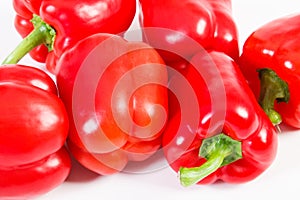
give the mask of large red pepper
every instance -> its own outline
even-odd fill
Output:
[[[276,156],[277,148],[277,134],[275,128],[257,102],[252,92],[237,65],[232,59],[223,53],[219,52],[209,52],[208,54],[204,53],[199,53],[194,56],[191,61],[191,65],[181,73],[188,82],[195,94],[193,99],[191,95],[187,95],[187,90],[182,87],[177,87],[177,95],[170,94],[169,99],[169,107],[170,113],[168,123],[164,133],[163,143],[163,147],[166,158],[170,165],[179,175],[182,185],[187,186],[197,183],[202,184],[209,184],[219,180],[231,183],[241,183],[253,180],[270,166]],[[190,111],[180,105],[184,105],[184,99],[180,99],[176,98],[180,92],[187,99]],[[177,79],[172,76],[170,79],[170,87],[173,88],[172,84],[177,84]],[[198,111],[198,119],[196,114]]]
[[[224,52],[236,60],[239,56],[238,39],[238,33],[237,28],[232,16],[231,9],[231,0],[168,0],[164,1],[150,0],[140,0],[141,6],[141,10],[140,23],[142,27],[144,39],[148,43],[155,47],[162,46],[162,49],[174,50],[174,52],[180,52],[186,58],[190,58],[198,51],[198,46],[193,45],[193,40],[202,45],[204,49],[213,50]],[[164,52],[162,55],[167,63],[171,62],[173,67],[177,64],[177,68],[183,68],[188,63],[174,54]]]
[[[15,63],[33,48],[30,54],[36,60],[40,62],[45,62],[48,69],[53,73],[55,69],[55,63],[65,49],[70,47],[80,40],[90,35],[101,32],[117,34],[126,31],[130,26],[135,15],[136,7],[136,0],[91,0],[87,1],[69,0],[66,2],[59,0],[14,0],[13,4],[17,14],[15,20],[15,26],[17,30],[23,37],[27,37],[19,47],[5,62],[6,64]],[[33,14],[37,16],[33,19]],[[48,48],[50,52],[48,54]]]
[[[92,171],[105,175],[115,173],[124,169],[129,161],[142,161],[150,157],[160,148],[162,133],[167,115],[167,91],[165,87],[167,83],[167,70],[162,59],[154,49],[141,42],[129,42],[116,35],[104,34],[96,34],[81,41],[71,49],[65,52],[58,63],[59,72],[57,76],[57,82],[60,94],[68,110],[70,121],[70,131],[68,141],[70,151],[79,162]]]
[[[252,89],[260,103],[275,125],[276,125],[282,122],[293,127],[300,128],[300,98],[298,86],[300,83],[300,60],[299,56],[300,52],[299,44],[300,30],[299,19],[300,21],[300,15],[290,15],[272,21],[262,26],[253,32],[247,39],[243,47],[243,51],[240,60],[240,66]]]
[[[68,117],[63,103],[57,95],[56,86],[52,79],[44,72],[36,68],[20,65],[5,65],[0,67],[0,91],[1,95],[0,100],[0,177],[0,199],[17,199],[32,198],[46,193],[53,189],[65,181],[70,172],[71,164],[70,157],[64,146],[66,138],[68,134]]]

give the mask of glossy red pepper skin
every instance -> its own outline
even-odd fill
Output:
[[[23,165],[16,167],[12,169],[0,167],[0,189],[0,197],[6,199],[21,199],[30,199],[38,197],[47,193],[54,189],[64,182],[69,174],[71,166],[70,157],[68,152],[64,146],[60,150],[48,156],[43,159],[33,163],[27,165]]]
[[[57,82],[60,94],[68,110],[70,121],[70,131],[68,142],[70,150],[76,159],[87,168],[99,174],[108,175],[123,170],[129,161],[141,161],[145,160],[155,153],[161,146],[162,131],[167,113],[167,91],[165,87],[167,80],[167,72],[163,60],[155,50],[146,44],[138,42],[129,42],[116,35],[106,34],[96,34],[81,41],[71,49],[65,52],[59,62],[58,67],[62,66],[57,77]],[[166,110],[163,114],[153,106],[157,104]],[[92,54],[98,46],[103,47],[97,54]],[[150,84],[140,85],[142,80],[149,80]],[[84,65],[85,61],[91,65]],[[99,73],[105,69],[103,74]],[[111,59],[111,63],[106,60]]]
[[[287,82],[290,94],[290,100],[286,103],[279,103],[275,102],[275,110],[281,115],[283,123],[296,128],[300,128],[300,98],[298,90],[300,71],[300,60],[298,56],[300,52],[298,43],[300,34],[300,27],[298,23],[300,19],[300,15],[292,15],[284,17],[272,21],[262,26],[253,32],[247,39],[243,47],[243,51],[240,60],[240,66],[251,87],[257,98],[259,98],[260,90],[260,82],[257,70],[263,68],[268,68],[274,70],[279,77],[286,82]]]
[[[1,67],[0,70],[0,82],[10,82],[23,84],[37,87],[46,91],[53,94],[58,95],[57,87],[53,80],[49,75],[37,68],[18,64],[19,65],[6,65]]]
[[[0,128],[0,198],[8,199],[31,198],[41,195],[51,190],[62,183],[67,177],[70,171],[71,165],[70,158],[64,146],[69,131],[68,117],[63,103],[57,95],[56,85],[50,77],[44,72],[36,68],[20,65],[5,65],[0,67],[0,86],[1,96],[0,101],[1,105]]]
[[[55,29],[56,33],[54,48],[55,49],[48,54],[47,48],[43,45],[36,48],[31,52],[31,56],[39,62],[47,62],[47,66],[52,72],[55,65],[55,63],[65,49],[70,47],[80,40],[90,35],[101,32],[116,34],[126,31],[130,26],[135,15],[136,7],[136,0],[102,0],[82,1],[72,0],[67,3],[60,0],[53,0],[49,1],[45,0],[14,0],[13,3],[15,10],[17,14],[15,20],[15,26],[20,35],[24,37],[28,35],[34,28],[30,21],[35,14],[41,17],[43,21],[44,21]]]
[[[182,52],[185,58],[191,58],[197,51],[199,47],[193,48],[188,39],[192,39],[202,45],[204,49],[213,50],[224,52],[232,57],[232,58],[237,59],[239,55],[238,40],[238,33],[237,28],[232,16],[231,9],[231,0],[168,0],[164,1],[148,0],[140,0],[142,13],[141,11],[140,22],[142,27],[145,41],[151,45],[156,47],[160,45],[165,47],[164,49],[174,50],[176,52]],[[169,54],[163,54],[166,62],[172,62],[172,66],[179,65],[179,67],[184,67],[184,60],[180,60],[180,58],[168,53]],[[153,30],[152,27],[166,29],[168,30]],[[182,38],[176,31],[184,35]],[[152,28],[149,30],[146,28]],[[180,61],[183,63],[178,63]]]
[[[205,79],[216,82],[206,83],[206,81],[191,64],[182,74],[191,85],[196,94],[199,105],[199,116],[198,125],[194,128],[188,128],[194,125],[183,123],[183,129],[179,129],[182,115],[178,101],[174,95],[169,96],[170,115],[168,123],[164,133],[163,144],[164,154],[172,169],[177,172],[182,167],[188,168],[202,166],[206,161],[206,159],[198,155],[203,142],[207,138],[213,135],[217,135],[221,132],[235,140],[241,142],[242,158],[227,165],[222,166],[212,173],[197,182],[199,184],[210,184],[220,180],[231,183],[241,183],[251,181],[266,170],[271,164],[276,156],[277,148],[277,134],[272,124],[257,102],[239,68],[235,62],[225,54],[218,52],[209,52],[208,56],[204,56],[201,53],[192,58],[191,63],[195,62],[198,66],[207,68],[208,72],[215,64],[218,73],[213,73]],[[225,102],[224,108],[213,109],[210,89],[218,91],[222,89],[218,86],[218,82],[224,85],[224,99],[220,96],[218,102]],[[222,111],[225,114],[223,119],[215,120],[213,116],[222,116]],[[220,73],[220,82],[216,81],[214,74]],[[171,77],[170,82],[173,82]]]

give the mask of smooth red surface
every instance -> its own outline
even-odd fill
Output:
[[[140,22],[142,27],[143,35],[146,42],[155,47],[160,47],[161,51],[166,49],[170,52],[162,52],[164,59],[167,63],[172,63],[172,67],[176,65],[182,68],[188,64],[177,55],[172,54],[172,51],[176,53],[181,52],[184,57],[183,59],[191,58],[199,50],[191,42],[192,40],[196,42],[205,49],[224,52],[236,60],[239,56],[238,39],[238,33],[236,25],[232,17],[231,6],[231,0],[167,0],[163,1],[151,0],[140,0],[141,5]]]
[[[0,166],[0,198],[6,200],[13,199],[11,200],[22,199],[31,199],[43,195],[57,187],[65,181],[68,176],[70,172],[71,166],[71,162],[69,154],[64,146],[60,150],[36,162],[10,168],[4,168]]]
[[[284,123],[295,128],[300,128],[300,101],[299,88],[298,88],[300,81],[300,60],[299,56],[300,50],[299,46],[300,28],[299,24],[300,16],[295,14],[279,18],[268,23],[255,30],[247,39],[243,47],[243,51],[239,62],[243,73],[247,79],[251,87],[257,98],[259,97],[260,85],[259,87],[260,82],[258,76],[257,70],[261,68],[269,68],[274,70],[280,78],[287,82],[290,93],[290,99],[288,103],[275,103],[275,108],[281,116]]]
[[[142,161],[155,153],[159,149],[161,136],[166,121],[168,107],[167,88],[167,69],[158,53],[151,47],[141,42],[129,42],[118,36],[109,34],[97,34],[83,40],[64,54],[58,64],[59,70],[57,81],[60,94],[68,110],[70,121],[69,143],[72,147],[71,151],[78,160],[85,166],[100,174],[114,173],[122,170],[126,165],[128,161]]]
[[[14,0],[13,2],[16,15],[15,26],[20,35],[24,37],[30,33],[33,29],[30,21],[33,14],[39,15],[42,19],[56,30],[56,34],[54,48],[54,52],[48,55],[47,48],[43,45],[38,47],[29,54],[39,62],[47,62],[47,67],[52,73],[57,72],[55,69],[55,62],[67,48],[74,46],[78,41],[90,35],[103,32],[104,33],[120,34],[126,31],[132,23],[136,10],[136,0],[92,0],[86,1],[68,0],[68,3],[60,0],[43,1],[37,0]]]
[[[64,147],[69,128],[68,118],[64,104],[57,95],[56,85],[50,77],[43,71],[39,69],[22,65],[5,65],[0,67],[0,109],[1,113],[0,118],[0,184],[0,199],[19,199],[36,197],[50,191],[64,181],[68,175],[71,167],[69,155]]]
[[[177,172],[180,167],[198,167],[206,161],[206,159],[198,156],[200,147],[203,139],[216,134],[223,133],[230,136],[234,139],[242,142],[242,157],[243,158],[222,167],[199,182],[199,184],[206,184],[213,183],[218,180],[233,183],[239,183],[251,181],[266,170],[272,164],[277,152],[277,134],[272,124],[265,113],[260,107],[246,81],[235,62],[229,57],[223,53],[217,52],[211,52],[207,54],[199,53],[190,61],[209,73],[204,76],[196,68],[191,65],[185,70],[181,72],[189,82],[195,92],[199,106],[199,115],[198,124],[192,124],[194,119],[188,118],[180,125],[183,119],[182,115],[183,111],[176,96],[172,94],[169,97],[170,115],[166,130],[165,129],[163,140],[164,153],[171,167]],[[223,105],[221,108],[213,104],[213,102]],[[205,82],[205,80],[210,80],[210,82]],[[217,101],[213,100],[217,97]],[[223,89],[224,97],[222,94]]]

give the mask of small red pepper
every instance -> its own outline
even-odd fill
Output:
[[[58,186],[66,179],[69,174],[71,166],[71,162],[70,157],[64,146],[68,133],[68,117],[63,103],[57,95],[56,85],[50,77],[44,72],[36,68],[20,65],[4,65],[0,67],[0,91],[1,95],[0,100],[0,177],[0,199],[17,199],[32,198],[46,193]]]
[[[117,34],[126,31],[130,26],[135,15],[136,7],[136,0],[91,0],[87,1],[69,0],[66,2],[59,0],[44,1],[40,0],[13,0],[14,8],[17,14],[15,20],[15,27],[22,37],[26,38],[19,46],[14,53],[7,58],[4,64],[12,64],[16,63],[26,54],[31,50],[30,55],[36,60],[40,62],[47,62],[46,66],[51,72],[55,72],[55,62],[66,49],[74,45],[80,40],[90,35],[101,32]]]
[[[160,49],[167,49],[179,52],[186,58],[191,58],[196,52],[197,54],[198,46],[193,46],[193,40],[200,44],[204,49],[224,52],[237,60],[239,56],[238,39],[238,33],[237,28],[232,16],[231,4],[231,0],[167,0],[163,1],[151,0],[140,0],[141,6],[140,18],[144,39],[148,43],[153,46],[164,46]],[[173,54],[164,52],[162,54],[165,61],[173,66],[179,66],[176,68],[182,68],[189,64],[178,56]]]
[[[185,79],[192,88],[195,94],[195,98],[188,97],[188,104],[191,111],[181,108],[183,101],[177,99],[175,95],[169,94],[169,120],[164,133],[163,142],[163,147],[165,156],[171,167],[174,171],[179,172],[180,181],[183,186],[188,186],[194,184],[208,184],[213,183],[218,180],[231,183],[241,183],[251,181],[266,170],[271,164],[276,156],[278,140],[276,130],[266,115],[257,102],[245,79],[239,69],[238,65],[228,56],[220,52],[211,52],[207,53],[199,53],[194,56],[190,62],[190,66],[181,72]],[[176,77],[170,77],[170,87],[177,82]],[[183,94],[187,94],[186,89],[182,89]],[[195,119],[195,113],[199,112]]]
[[[244,44],[242,54],[239,62],[243,73],[248,80],[249,84],[266,113],[268,114],[275,126],[283,122],[288,125],[296,128],[300,128],[300,98],[298,86],[300,83],[300,60],[299,55],[300,51],[299,47],[300,27],[299,23],[300,15],[291,15],[273,20],[257,29],[249,36]]]
[[[59,72],[57,76],[57,82],[60,95],[68,110],[70,121],[70,129],[68,141],[69,150],[82,165],[99,174],[106,175],[118,172],[124,169],[129,161],[141,161],[145,160],[155,153],[161,146],[162,131],[167,115],[167,91],[165,87],[167,83],[167,71],[163,60],[153,48],[141,42],[130,42],[116,35],[98,33],[82,40],[72,48],[65,52],[58,63]]]

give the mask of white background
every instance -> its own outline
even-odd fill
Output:
[[[70,175],[66,182],[49,193],[37,199],[40,200],[64,200],[68,199],[77,200],[87,199],[92,200],[97,199],[151,199],[190,200],[197,199],[214,200],[219,198],[232,200],[241,199],[245,200],[258,198],[261,199],[284,198],[288,195],[293,198],[297,199],[300,191],[300,131],[290,129],[286,127],[282,127],[283,132],[279,136],[279,145],[277,157],[271,167],[260,176],[251,182],[239,185],[232,185],[225,183],[221,183],[210,185],[194,186],[187,188],[180,186],[175,173],[167,167],[161,169],[154,172],[134,174],[130,173],[121,173],[105,177],[97,175],[87,170],[74,162],[73,168]],[[300,13],[300,5],[299,1],[291,0],[266,1],[258,0],[232,0],[233,8],[233,15],[239,30],[240,48],[251,32],[268,21],[286,15],[298,12]],[[0,0],[0,63],[18,43],[21,39],[13,26],[14,11],[10,0]],[[34,62],[27,56],[20,63],[38,66],[43,66]],[[137,20],[135,19],[133,27],[137,25]]]

